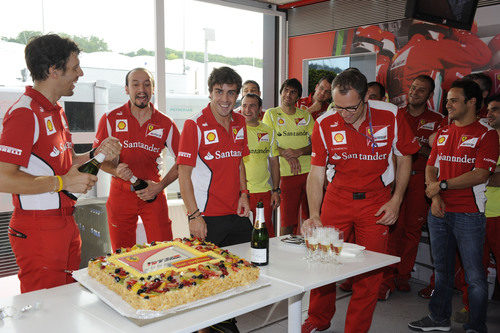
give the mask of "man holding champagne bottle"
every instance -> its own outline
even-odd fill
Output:
[[[0,192],[13,193],[14,212],[9,227],[9,237],[19,270],[22,293],[45,288],[49,288],[72,282],[71,271],[79,268],[80,262],[81,241],[78,228],[72,215],[75,201],[60,192],[85,193],[90,190],[98,179],[94,174],[78,172],[78,166],[93,157],[88,153],[76,155],[64,111],[58,101],[63,96],[71,96],[78,78],[84,74],[78,60],[79,48],[72,40],[53,34],[35,37],[25,47],[25,59],[34,82],[34,87],[28,86],[25,92],[6,114],[0,139]],[[108,138],[93,152],[105,154],[107,160],[116,158],[120,152],[121,146],[116,138]]]
[[[125,88],[130,100],[122,106],[103,115],[99,123],[94,146],[106,138],[112,136],[117,137],[123,145],[119,161],[106,162],[100,167],[105,171],[113,175],[111,185],[109,197],[106,205],[111,242],[113,249],[133,246],[136,242],[136,232],[138,216],[142,218],[148,242],[157,241],[166,241],[172,239],[171,222],[169,218],[166,196],[163,190],[171,183],[177,179],[177,164],[173,165],[165,176],[161,178],[159,172],[161,165],[161,153],[166,147],[173,156],[177,156],[180,133],[172,119],[155,109],[154,105],[150,102],[154,89],[154,79],[151,73],[145,68],[135,68],[126,75]]]

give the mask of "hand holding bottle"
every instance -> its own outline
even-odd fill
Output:
[[[137,196],[141,199],[148,202],[153,202],[156,198],[159,193],[164,189],[160,184],[150,180],[145,181],[134,176],[132,176],[130,180],[135,191]]]
[[[119,156],[121,151],[122,146],[118,138],[112,137],[106,137],[102,142],[97,148],[94,153],[95,156],[99,153],[103,153],[105,156],[105,161],[109,161],[113,160]]]
[[[62,180],[63,184],[63,190],[68,192],[75,193],[85,193],[89,191],[93,187],[97,181],[97,176],[89,173],[83,173],[78,170],[79,165],[73,165],[65,175],[61,175]]]
[[[119,163],[117,167],[116,168],[116,176],[117,176],[123,180],[126,181],[128,181],[134,176],[133,173],[126,163]]]

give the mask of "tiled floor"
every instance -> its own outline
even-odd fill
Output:
[[[396,292],[391,295],[388,301],[378,302],[375,311],[370,331],[371,333],[402,332],[410,332],[407,326],[408,322],[419,319],[427,314],[427,310],[428,300],[418,297],[416,292],[424,286],[421,282],[416,280],[411,282],[412,287],[412,291],[408,293]],[[278,333],[287,332],[286,302],[281,302],[272,318],[278,321],[264,327],[255,329],[258,324],[263,325],[269,307],[252,312],[237,318],[239,328],[241,332]],[[347,307],[350,299],[350,293],[345,293],[338,289],[336,306],[337,311],[332,321],[331,326],[325,333],[339,332],[344,332],[344,324]],[[487,323],[489,332],[500,332],[500,302],[490,301],[487,316]],[[462,306],[460,293],[456,292],[453,297],[453,311],[461,310]],[[308,292],[303,301],[303,307],[302,318],[304,321],[307,316],[307,309],[309,297]],[[457,332],[463,332],[462,325],[452,321],[452,331]]]

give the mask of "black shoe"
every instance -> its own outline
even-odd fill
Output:
[[[431,331],[450,331],[451,327],[450,320],[445,320],[441,322],[437,322],[431,319],[429,315],[419,320],[409,323],[408,325],[411,330],[418,331],[428,332]]]

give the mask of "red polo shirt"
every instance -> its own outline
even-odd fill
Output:
[[[328,187],[329,191],[333,187],[342,189],[351,192],[367,192],[381,190],[394,180],[393,153],[399,156],[415,154],[420,147],[409,126],[404,118],[396,117],[397,107],[390,103],[369,100],[366,118],[357,131],[352,125],[345,123],[340,114],[332,111],[327,112],[316,121],[311,139],[312,143],[312,164],[319,166],[333,165],[335,174],[331,183]],[[373,129],[373,135],[369,134]]]
[[[21,166],[20,170],[29,174],[39,176],[66,175],[72,164],[72,151],[73,145],[64,110],[58,102],[55,106],[39,92],[28,85],[25,92],[13,106],[7,111],[3,123],[3,128],[0,140],[0,161]],[[47,193],[31,195],[13,195],[13,201],[14,207],[26,210],[45,210],[72,207],[75,202],[62,193]]]
[[[498,133],[491,127],[478,121],[476,121],[471,124],[463,127],[458,127],[453,123],[439,130],[433,145],[432,150],[427,165],[434,166],[439,169],[439,180],[444,180],[457,177],[465,173],[473,170],[479,168],[485,169],[491,172],[495,170],[499,153],[498,144]],[[466,213],[475,212],[484,212],[484,208],[486,200],[485,193],[486,182],[473,187],[469,187],[464,189],[452,189],[440,192],[440,194],[446,206],[445,209],[448,212],[462,212]]]
[[[398,115],[405,117],[411,129],[419,142],[421,146],[429,145],[429,136],[440,128],[443,122],[443,115],[439,113],[430,110],[426,107],[425,111],[418,116],[414,117],[408,111],[406,106],[400,110]],[[427,160],[427,156],[415,153],[412,166],[412,171],[421,172],[425,172],[425,169]]]
[[[302,98],[297,101],[296,106],[297,107],[303,110],[305,110],[311,106],[312,106],[314,102],[313,99],[313,94],[312,92],[309,96]],[[329,105],[329,103],[323,103],[321,109],[318,111],[311,113],[312,118],[315,120],[324,113],[327,109]]]
[[[153,111],[151,118],[141,126],[137,120],[132,114],[130,108],[130,101],[122,106],[105,114],[100,120],[93,147],[97,147],[106,138],[110,136],[117,137],[122,145],[122,149],[120,155],[120,162],[128,164],[134,175],[141,179],[147,180],[160,181],[160,169],[162,161],[160,155],[162,150],[167,147],[173,156],[177,156],[180,134],[174,122],[169,117],[155,109],[152,103],[149,104]]]
[[[177,163],[183,165],[189,165],[193,167],[192,178],[195,196],[198,208],[206,216],[219,216],[236,214],[239,197],[240,185],[240,176],[239,167],[241,158],[249,154],[245,120],[243,116],[233,112],[228,133],[223,126],[218,123],[213,115],[209,104],[206,108],[192,118],[185,121],[181,136]]]

